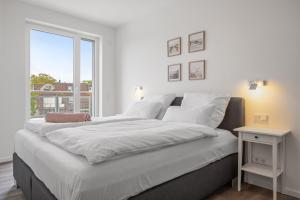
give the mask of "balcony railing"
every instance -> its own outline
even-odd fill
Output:
[[[34,95],[32,92],[31,99],[31,117],[34,118],[43,117],[49,112],[74,112],[74,98],[73,93],[67,92],[56,92],[56,95],[53,94],[53,92],[47,92],[43,91],[43,93],[38,93],[34,90]],[[91,93],[87,92],[81,92],[80,101],[80,112],[86,112],[91,114],[92,112],[92,97]]]

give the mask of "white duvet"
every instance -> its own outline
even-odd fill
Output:
[[[166,122],[158,120],[136,120],[134,121],[127,121],[110,123],[72,128],[59,129],[46,134],[46,137],[53,143],[70,152],[86,157],[89,163],[93,164],[142,152],[157,150],[157,149],[169,146],[192,141],[206,137],[218,135],[215,129],[205,126],[195,124],[172,122]]]
[[[76,127],[88,125],[92,125],[105,123],[109,123],[121,121],[124,121],[137,120],[141,118],[131,117],[130,117],[123,115],[114,115],[116,116],[102,117],[94,117],[93,116],[92,121],[82,122],[61,123],[52,123],[46,122],[44,118],[35,118],[31,119],[26,122],[25,121],[24,127],[25,129],[41,135],[41,136],[45,136],[46,133],[60,129],[72,127]]]

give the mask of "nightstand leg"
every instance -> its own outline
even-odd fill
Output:
[[[247,144],[247,149],[248,155],[247,153],[248,158],[247,159],[248,163],[252,163],[252,144],[253,143],[249,142]]]
[[[280,183],[282,183],[281,186],[281,193],[285,193],[285,187],[286,183],[285,174],[285,147],[286,149],[285,144],[285,137],[282,138],[282,141],[281,145],[282,143],[281,156],[281,168],[282,172],[281,177],[282,182]]]
[[[277,170],[278,162],[277,164],[278,156],[278,150],[277,141],[274,139],[272,147],[272,156],[273,172],[273,200],[277,200]]]
[[[241,191],[241,182],[242,174],[241,170],[242,166],[242,161],[243,149],[242,134],[243,133],[239,133],[238,144],[238,191]]]

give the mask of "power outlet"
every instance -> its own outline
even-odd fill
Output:
[[[260,164],[266,165],[264,164],[266,164],[266,160],[262,158],[260,160]]]
[[[253,163],[264,165],[267,165],[267,162],[265,158],[259,157],[253,157],[252,160]]]
[[[255,157],[253,157],[252,160],[253,163],[259,164],[259,158]]]
[[[254,114],[254,123],[259,124],[268,124],[269,122],[269,115],[265,113],[258,113]]]

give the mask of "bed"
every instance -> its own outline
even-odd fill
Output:
[[[111,182],[109,183],[115,187],[102,186],[102,193],[106,192],[107,198],[100,198],[97,193],[86,191],[81,193],[80,199],[114,199],[113,194],[120,195],[115,199],[131,199],[135,200],[144,199],[202,199],[213,192],[220,187],[230,182],[237,175],[237,154],[233,147],[236,141],[225,130],[231,131],[235,128],[244,125],[244,101],[240,98],[231,98],[223,121],[220,126],[223,138],[218,138],[218,141],[203,140],[167,148],[153,152],[149,152],[108,163],[99,169],[93,166],[90,168],[84,168],[87,172],[87,177],[94,170],[93,176],[95,184],[94,190],[97,190],[96,184]],[[29,133],[21,133],[18,135],[20,144],[16,144],[16,151],[14,154],[14,175],[17,184],[23,191],[26,199],[40,200],[43,199],[56,199],[56,195],[63,199],[68,199],[64,195],[65,189],[55,185],[56,179],[63,178],[63,176],[75,178],[62,170],[58,170],[63,174],[57,174],[54,169],[60,167],[59,162],[65,158],[68,162],[65,168],[69,167],[69,173],[73,173],[85,166],[84,161],[77,157],[73,156],[59,148],[49,144],[36,136],[32,134],[31,137],[21,137]],[[122,171],[127,172],[130,170],[137,174],[145,174],[146,178],[131,179],[125,176],[133,173],[124,173],[124,177],[113,177],[114,171],[106,171],[105,167],[111,169],[114,162],[114,166],[122,166]],[[121,195],[120,192],[126,191],[126,189],[133,191],[131,197]],[[171,105],[178,106],[181,104],[182,98],[177,97]],[[96,174],[100,174],[103,172],[102,179],[106,181],[97,181]],[[212,149],[210,143],[219,144],[219,148]],[[39,148],[40,148],[37,154],[30,153]],[[142,187],[142,190],[135,190],[135,183],[137,187]],[[49,150],[54,154],[42,154]],[[151,166],[154,159],[157,166]],[[91,177],[85,180],[91,181]],[[186,172],[181,171],[184,167]],[[207,156],[209,154],[218,156]],[[223,151],[219,151],[221,147]]]

